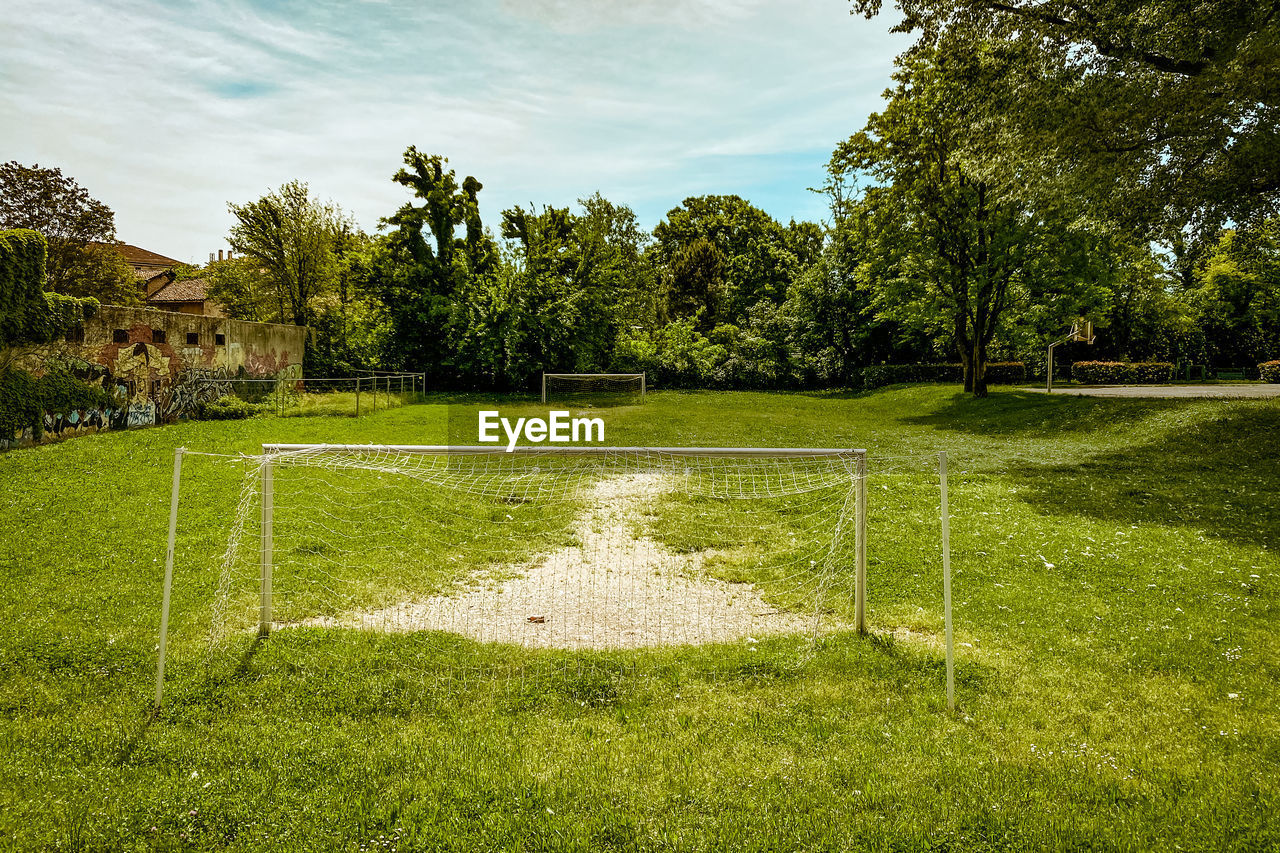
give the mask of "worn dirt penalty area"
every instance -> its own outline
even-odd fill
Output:
[[[733,584],[705,576],[704,563],[717,552],[674,553],[659,542],[636,533],[636,512],[670,488],[659,474],[640,473],[604,479],[593,487],[586,510],[575,522],[576,544],[542,555],[521,566],[507,566],[495,573],[475,574],[454,593],[406,602],[387,608],[305,620],[301,625],[358,628],[391,632],[444,631],[484,642],[510,643],[533,648],[618,649],[725,642],[773,634],[815,632],[818,627],[815,615],[778,611],[767,603],[752,584]]]

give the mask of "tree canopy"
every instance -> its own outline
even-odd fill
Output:
[[[114,304],[138,304],[141,300],[140,287],[129,266],[115,249],[114,213],[107,205],[91,197],[83,187],[56,168],[28,167],[11,160],[0,165],[0,229],[32,229],[44,235],[48,249],[44,286],[52,291],[78,297],[91,297]]]
[[[1274,214],[1280,199],[1280,21],[1274,3],[1245,0],[1209,0],[1192,6],[1178,0],[895,0],[903,19],[893,30],[920,33],[915,50],[944,49],[954,52],[995,49],[1011,56],[1003,79],[987,87],[988,112],[1000,111],[1014,129],[1004,139],[1036,178],[1082,195],[1135,233],[1170,238],[1189,228],[1204,238],[1226,223],[1253,223]],[[852,10],[870,17],[880,12],[882,0],[852,0]]]
[[[255,201],[240,205],[227,205],[236,220],[230,231],[229,244],[257,268],[259,285],[267,287],[275,304],[274,316],[261,318],[302,325],[308,324],[313,318],[313,300],[330,286],[335,272],[335,248],[342,235],[352,227],[338,206],[312,198],[307,184],[292,180]],[[265,294],[260,293],[254,298],[246,297],[246,302],[255,302],[261,312]]]

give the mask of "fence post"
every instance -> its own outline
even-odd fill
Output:
[[[272,621],[272,574],[273,552],[273,470],[271,457],[267,454],[262,465],[261,480],[262,521],[261,526],[261,575],[259,636],[264,638],[270,635]]]
[[[175,552],[177,517],[178,513],[182,456],[185,448],[180,447],[175,450],[167,547],[163,591],[162,608],[158,654],[155,707],[159,708],[162,702],[168,626],[170,607],[172,580]]]
[[[866,543],[867,531],[866,522],[867,500],[867,458],[865,450],[860,450],[856,452],[855,517],[855,625],[858,632],[865,635],[867,631],[865,618],[866,602]]]
[[[954,662],[951,599],[951,573],[950,558],[947,454],[942,450],[939,454],[939,465],[941,500],[940,510],[941,518],[943,569],[944,619],[946,670],[946,690],[948,710],[954,711],[955,706],[954,691]]]
[[[356,407],[355,415],[358,419],[360,412],[360,377],[356,377],[355,381],[356,383],[355,387]]]

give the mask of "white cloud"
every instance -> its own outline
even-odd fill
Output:
[[[226,201],[245,202],[289,179],[300,178],[347,209],[369,230],[405,200],[404,190],[389,181],[407,144],[446,155],[460,174],[473,174],[485,184],[481,205],[490,223],[510,204],[567,204],[596,190],[633,206],[649,226],[688,194],[718,192],[743,194],[783,220],[822,212],[804,187],[819,184],[827,151],[862,124],[887,84],[892,57],[906,42],[886,34],[890,22],[850,17],[842,0],[772,3],[717,0],[550,0],[444,4],[299,0],[278,12],[245,1],[63,0],[54,4],[17,0],[0,40],[0,158],[58,166],[116,210],[120,238],[183,259],[200,260],[224,244],[229,222]]]

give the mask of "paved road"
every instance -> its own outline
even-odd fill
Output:
[[[1280,384],[1225,384],[1221,385],[1164,385],[1096,386],[1082,387],[1072,386],[1055,388],[1052,393],[1056,395],[1071,395],[1103,397],[1150,398],[1261,398],[1280,397]],[[1044,388],[1025,388],[1021,390],[1044,392]]]

